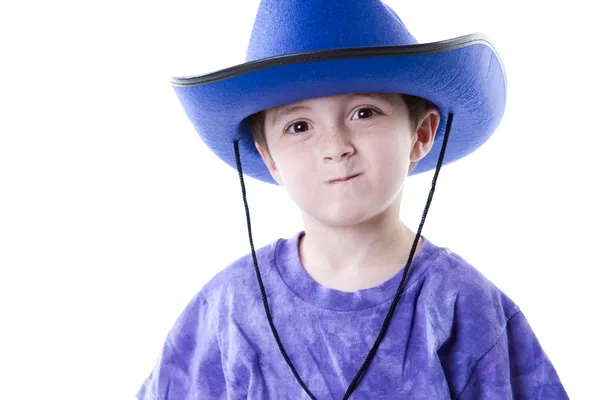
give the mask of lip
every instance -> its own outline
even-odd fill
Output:
[[[332,184],[345,182],[350,180],[362,174],[360,173],[358,174],[350,175],[346,177],[333,179],[333,180],[328,181],[328,183]]]

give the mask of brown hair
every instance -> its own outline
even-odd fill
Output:
[[[428,107],[431,107],[431,103],[427,100],[423,98],[410,95],[402,94],[402,96],[408,108],[409,116],[413,131],[415,131],[420,120],[423,116]],[[249,117],[250,126],[252,135],[256,143],[266,151],[269,156],[270,156],[268,145],[266,138],[265,125],[265,121],[266,111],[261,111],[254,114]]]

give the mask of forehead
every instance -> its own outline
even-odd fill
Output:
[[[354,93],[350,94],[337,95],[324,97],[312,98],[274,107],[266,110],[265,115],[274,125],[280,117],[289,112],[299,109],[309,109],[318,104],[324,102],[346,103],[358,99],[369,99],[379,101],[383,101],[391,103],[397,102],[401,97],[401,95],[397,93]]]

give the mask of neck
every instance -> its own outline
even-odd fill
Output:
[[[399,202],[382,213],[370,219],[359,224],[339,227],[319,223],[308,216],[304,216],[305,235],[300,242],[300,253],[303,265],[313,271],[337,273],[352,272],[367,270],[396,269],[402,267],[407,260],[416,235],[399,219]]]

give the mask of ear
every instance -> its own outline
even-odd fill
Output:
[[[417,162],[426,156],[429,152],[431,150],[440,121],[440,116],[439,111],[435,108],[428,108],[417,126],[413,139],[413,144],[410,156],[411,165],[410,170],[412,171]]]
[[[281,186],[282,182],[277,166],[272,158],[269,151],[265,149],[259,144],[255,141],[254,143],[256,148],[274,180]]]

